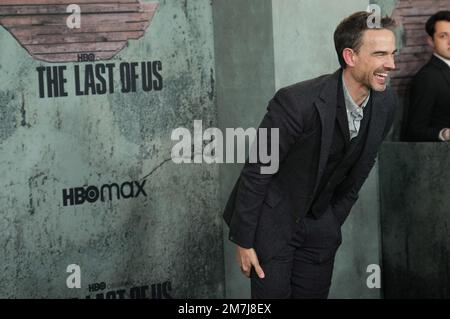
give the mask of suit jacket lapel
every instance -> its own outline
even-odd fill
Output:
[[[449,86],[450,84],[450,68],[445,62],[433,55],[430,61],[430,63],[439,68],[441,71]]]
[[[340,130],[344,137],[345,143],[345,148],[348,149],[350,145],[350,136],[349,125],[347,115],[347,111],[345,105],[343,106],[339,104],[337,108],[337,113],[336,115]]]
[[[448,86],[450,86],[450,68],[448,65],[446,69],[442,68],[444,69],[441,69],[441,70],[445,79],[446,79]]]
[[[347,150],[350,144],[350,137],[349,126],[345,101],[344,94],[342,79],[342,71],[338,79],[337,96],[337,112],[336,116],[339,124],[339,127],[344,137],[345,145],[345,147]]]
[[[336,120],[336,111],[337,107],[336,98],[337,100],[338,79],[341,75],[343,71],[339,70],[334,73],[328,82],[324,86],[318,99],[314,103],[319,115],[321,122],[321,144],[318,168],[314,192],[315,193],[325,168],[329,154],[331,144],[333,139],[334,127]]]
[[[329,81],[325,84],[319,97],[314,103],[320,117],[322,130],[320,154],[316,181],[314,191],[315,193],[326,166],[331,144],[333,140],[334,127],[336,120],[338,80],[343,71],[339,70],[333,74]],[[385,127],[387,112],[384,106],[386,95],[385,93],[372,91],[373,97],[372,106],[370,111],[371,113],[368,125],[367,139],[361,155],[361,160],[364,161],[373,155],[376,155],[377,149],[377,143],[381,141],[383,132]]]
[[[369,156],[372,156],[372,154],[377,152],[377,143],[381,141],[385,126],[387,113],[385,106],[385,102],[386,94],[380,92],[372,91],[373,97],[372,105],[370,110],[371,114],[368,126],[367,140],[362,153],[361,158]]]

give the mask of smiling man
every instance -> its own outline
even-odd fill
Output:
[[[446,141],[450,141],[450,11],[440,11],[429,18],[426,24],[426,30],[429,36],[428,41],[429,45],[433,48],[434,53],[430,61],[417,73],[413,79],[410,91],[410,114],[408,124],[408,139],[411,141],[427,141],[431,142]]]
[[[391,127],[396,102],[393,93],[386,88],[390,72],[395,69],[394,56],[396,52],[393,20],[384,17],[379,28],[369,29],[368,22],[371,17],[368,12],[357,12],[340,23],[335,32],[334,39],[341,68],[333,74],[302,82],[279,90],[270,102],[260,128],[279,128],[279,146],[268,143],[270,150],[278,146],[280,165],[277,173],[269,175],[261,174],[262,161],[257,163],[246,163],[228,201],[223,217],[230,228],[229,239],[237,245],[237,259],[242,272],[251,279],[252,298],[327,298],[331,282],[335,254],[341,243],[341,227],[358,197],[358,193],[374,164],[378,149]]]

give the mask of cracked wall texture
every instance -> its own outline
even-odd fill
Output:
[[[172,129],[182,126],[192,131],[194,119],[203,120],[204,127],[216,126],[212,10],[210,0],[159,0],[160,5],[149,30],[139,41],[132,40],[110,63],[162,60],[163,91],[107,94],[103,95],[39,99],[36,67],[52,65],[33,60],[5,29],[0,28],[0,154],[0,188],[0,298],[82,298],[93,293],[88,291],[88,284],[105,282],[108,290],[171,281],[170,296],[175,298],[222,297],[224,292],[222,225],[218,202],[218,167],[205,164],[176,165],[170,159],[171,147],[175,144],[170,139]],[[144,180],[146,196],[92,203],[75,206],[63,206],[62,189],[76,187]],[[67,289],[66,283],[68,264],[78,264],[81,268],[81,289]],[[73,87],[73,63],[66,63],[67,68],[68,88]]]
[[[419,298],[448,299],[450,295],[449,285],[450,281],[449,261],[450,253],[449,223],[450,225],[448,179],[450,165],[446,159],[450,156],[450,149],[449,145],[438,143],[384,143],[380,153],[380,180],[382,216],[383,272],[384,294],[386,299],[410,298],[415,299]]]

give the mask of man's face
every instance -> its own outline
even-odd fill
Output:
[[[376,30],[368,30],[364,32],[361,48],[356,52],[354,54],[353,64],[351,69],[352,74],[356,81],[370,89],[377,91],[383,91],[387,88],[387,83],[390,72],[395,69],[394,57],[397,51],[396,46],[395,36],[393,32],[387,29],[378,29]]]
[[[446,21],[438,21],[435,25],[435,33],[430,43],[434,49],[435,53],[436,53],[445,58],[450,60],[450,22]]]

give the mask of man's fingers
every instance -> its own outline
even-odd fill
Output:
[[[241,268],[241,270],[246,277],[250,277],[251,266],[247,265],[242,265]]]
[[[264,272],[263,271],[263,270],[259,264],[258,260],[256,260],[256,262],[252,265],[254,265],[255,271],[259,278],[263,279],[265,276]]]
[[[246,277],[250,277],[252,268],[254,267],[255,271],[259,278],[263,279],[265,275],[259,263],[256,253],[253,249],[244,249],[238,246],[237,252],[237,256],[238,260],[241,270]]]

